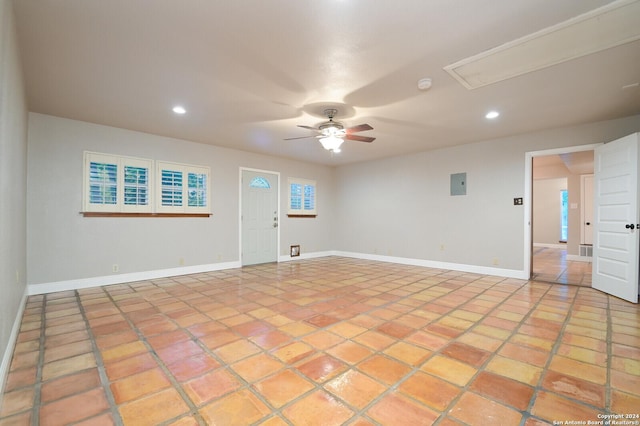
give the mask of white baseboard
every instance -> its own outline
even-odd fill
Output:
[[[192,274],[238,268],[242,266],[240,261],[228,262],[166,269],[105,276],[28,285],[28,295],[35,295],[63,291],[74,290],[162,278],[181,275]],[[509,269],[472,265],[408,258],[361,253],[337,251],[320,251],[322,252],[304,253],[297,257],[279,256],[278,262],[287,262],[331,256],[339,256],[362,259],[433,268],[520,279],[529,279],[523,271]]]
[[[533,247],[537,247],[556,248],[565,249],[567,248],[567,244],[565,242],[564,244],[560,243],[556,244],[546,243],[533,243]]]
[[[567,254],[566,257],[567,260],[571,261],[588,262],[592,262],[592,257],[588,256],[571,255]]]
[[[28,294],[31,295],[43,294],[62,291],[83,289],[115,284],[119,284],[182,275],[192,274],[237,268],[242,267],[238,260],[233,262],[229,262],[182,267],[158,270],[113,275],[80,279],[28,285]]]
[[[529,280],[524,271],[508,269],[463,264],[435,261],[421,259],[407,258],[379,255],[337,251],[332,254],[339,256],[395,263],[400,264],[433,268],[488,275]]]
[[[13,326],[8,340],[7,347],[1,359],[0,366],[0,395],[3,395],[8,376],[13,354],[17,340],[28,295],[28,288],[25,288],[25,291],[22,297],[19,309],[14,320]],[[0,398],[0,413],[2,410],[2,398]]]
[[[279,255],[278,262],[287,262],[301,260],[317,258],[330,256],[335,255],[333,251],[322,251],[324,252],[302,253],[298,256],[292,257],[288,255],[280,256]]]

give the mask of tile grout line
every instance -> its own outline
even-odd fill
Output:
[[[379,379],[372,377],[368,374],[357,369],[356,365],[374,357],[375,355],[379,355],[388,359],[392,358],[380,350],[374,350],[372,354],[358,361],[352,365],[343,360],[338,358],[342,362],[348,367],[346,371],[341,373],[335,377],[322,382],[312,381],[314,388],[298,396],[281,407],[278,412],[294,404],[314,392],[319,391],[329,395],[332,398],[338,401],[351,410],[355,414],[348,419],[346,424],[350,424],[355,422],[359,419],[363,418],[375,425],[380,424],[365,413],[386,395],[397,388],[397,383],[391,388],[386,383],[382,383],[387,389],[367,404],[361,409],[353,405],[339,396],[325,389],[325,385],[336,378],[343,375],[349,371],[357,371],[378,383],[380,383]],[[320,331],[324,331],[342,338],[345,342],[349,342],[360,345],[360,343],[353,340],[353,337],[359,336],[360,334],[350,337],[348,337],[334,333],[328,328],[344,323],[348,323],[348,319],[342,319],[338,321],[322,327],[318,327],[309,333],[294,337],[294,340],[307,344],[301,338]],[[396,303],[398,300],[405,299],[426,289],[413,292],[407,295],[399,297],[394,301],[390,301],[382,305],[372,306],[369,310],[359,313],[358,315],[368,314],[381,308]],[[342,343],[337,344],[323,349],[316,353],[335,358],[337,358],[326,351]],[[304,380],[309,381],[307,377],[297,370],[292,364],[289,368],[296,374]],[[421,279],[417,279],[411,282],[396,286],[393,290],[414,284]],[[413,374],[416,367],[409,365],[402,361],[396,360],[412,368],[411,372],[404,376],[405,378]],[[300,321],[305,322],[309,319],[322,314],[322,312]],[[387,294],[391,289],[383,292],[381,291],[378,295],[369,297],[375,297],[381,294]],[[306,357],[293,364],[297,364],[308,358]],[[383,276],[389,277],[394,274],[388,273]],[[449,292],[439,297],[444,297],[452,292]],[[398,317],[404,314],[398,311]],[[391,335],[397,341],[402,340]],[[283,415],[287,422],[290,420]],[[387,347],[393,346],[394,342]],[[374,349],[363,345],[369,349]],[[442,282],[448,281],[444,279]],[[307,283],[313,284],[311,281]],[[355,285],[351,283],[349,286]],[[417,329],[413,331],[419,331]],[[379,279],[380,277],[375,278]]]
[[[530,417],[528,418],[541,419],[532,414],[532,410],[538,398],[540,391],[544,389],[542,385],[544,378],[547,374],[554,355],[556,355],[563,338],[566,327],[568,326],[578,293],[578,289],[576,289],[568,308],[563,322],[553,346],[549,352],[548,358],[542,370],[542,373],[536,385],[534,387],[534,393],[526,410]],[[545,297],[553,287],[550,283],[548,291],[545,293]],[[543,300],[544,295],[536,305],[536,309]]]
[[[285,406],[277,408],[258,392],[253,389],[250,383],[234,370],[229,363],[225,361],[206,345],[186,327],[176,324],[181,329],[191,337],[191,340],[212,357],[222,366],[217,368],[226,371],[242,384],[241,388],[249,391],[253,395],[257,397],[266,407],[270,408],[270,414],[259,419],[255,424],[259,424],[270,418],[275,417],[275,414],[280,414],[281,410]],[[250,341],[250,339],[233,330],[233,327],[222,324],[230,331],[240,338],[237,341],[243,340]],[[260,352],[273,358],[269,351],[256,344],[260,348]],[[219,322],[212,319],[201,310],[189,304],[190,307],[214,321]],[[257,354],[253,354],[235,361],[238,362],[249,358]],[[231,391],[217,397],[222,398],[233,392]],[[208,401],[202,404],[202,408],[207,405],[212,401]],[[194,290],[203,296],[210,297],[197,290]],[[191,380],[201,377],[206,374],[206,372],[201,375],[193,378]],[[196,412],[200,417],[198,405],[196,406]],[[263,380],[273,375],[268,375],[260,379]],[[185,285],[176,281],[175,283],[181,285]],[[204,281],[198,279],[198,281],[204,283]],[[233,343],[229,342],[222,346]],[[248,316],[255,318],[251,315]],[[171,321],[175,322],[172,318]],[[203,425],[205,424],[203,419]]]
[[[506,343],[505,338],[503,342],[483,364],[477,367],[471,365],[476,371],[465,386],[460,386],[441,377],[435,376],[428,372],[423,372],[432,377],[451,383],[457,388],[463,391],[450,401],[443,411],[417,400],[410,395],[406,395],[409,399],[436,411],[440,412],[433,425],[441,424],[447,416],[448,412],[459,400],[468,389],[469,384],[479,375],[493,358],[501,347]],[[509,296],[493,306],[479,319],[473,322],[473,325],[464,330],[463,334],[477,327],[481,321],[487,318],[521,290],[527,282],[522,282],[524,283],[514,290],[509,292]],[[453,295],[458,291],[477,281],[482,279],[483,275],[477,275],[476,279],[467,282],[462,286],[442,294],[431,300],[427,303],[433,303],[442,298]],[[397,389],[401,383],[407,380],[417,372],[422,372],[421,367],[429,361],[427,359],[419,364],[411,367],[412,371],[394,383],[393,390]],[[491,286],[483,288],[481,292],[474,292],[473,300],[509,280],[505,278],[498,281],[489,283]],[[461,309],[464,310],[464,306],[468,303],[468,301],[452,307],[447,305],[445,306],[451,309],[445,313],[440,314],[437,318],[430,322],[430,324],[435,323],[441,319],[450,315],[451,312]],[[391,388],[389,388],[376,398],[362,410],[363,413],[369,409],[378,402],[386,395],[390,393]],[[458,279],[465,273],[457,276],[450,277],[442,281],[435,283],[428,288],[445,283],[448,281]],[[436,355],[442,354],[442,351],[448,344],[431,352],[430,358]],[[451,271],[443,270],[442,273],[434,276],[451,273]],[[454,338],[449,338],[450,342],[457,341],[459,335]],[[517,331],[518,326],[511,333],[510,337]],[[425,289],[411,293],[414,294],[424,291]],[[423,327],[414,331],[422,331]],[[524,322],[526,318],[523,318],[520,323]],[[457,361],[466,364],[465,362],[455,359]],[[384,306],[394,303],[395,302],[390,302]],[[544,292],[548,292],[551,286]],[[531,309],[527,315],[531,314]],[[406,294],[405,298],[410,296]]]
[[[87,333],[92,347],[92,351],[96,359],[96,367],[107,401],[109,404],[109,409],[116,425],[124,425],[123,421],[117,409],[114,396],[110,388],[103,361],[102,355],[97,345],[96,337],[93,332],[85,311],[81,296],[77,290],[74,290],[74,295],[86,327]]]
[[[396,390],[401,383],[405,381],[414,374],[419,371],[421,371],[420,367],[427,362],[426,360],[417,365],[410,365],[405,362],[399,361],[407,365],[411,368],[411,371],[404,376],[391,387],[383,383],[383,385],[387,387],[387,389],[371,401],[361,409],[353,406],[346,401],[330,392],[331,396],[345,403],[348,407],[352,407],[356,408],[355,413],[362,417],[371,418],[365,414],[370,409],[384,397],[384,396],[389,394]],[[407,295],[400,297],[396,300],[377,306],[373,306],[371,310],[362,313],[364,314],[379,309],[384,306],[388,306],[398,302],[398,300],[404,299],[437,285],[444,283],[453,279],[457,279],[459,276],[450,277],[421,290],[413,292]],[[478,277],[472,281],[468,281],[462,286],[442,294],[431,300],[427,303],[432,303],[442,298],[455,294],[456,291],[464,289],[465,287],[482,278],[479,274]],[[430,323],[436,322],[440,319],[449,315],[449,313],[457,309],[463,309],[463,307],[466,302],[453,307],[446,313],[441,314]],[[480,292],[475,294],[474,298],[485,293],[506,280],[506,278],[499,281],[491,283],[491,286],[485,288]],[[504,299],[503,301],[497,304],[481,317],[484,319],[489,316],[491,312],[493,312],[505,303],[509,299]],[[389,359],[389,356],[380,350],[378,350],[371,355],[359,361],[358,364],[361,363],[377,354]],[[447,409],[441,412],[436,420],[436,424],[444,419],[443,414],[446,416]],[[397,286],[394,290],[405,286],[414,284],[421,280],[415,280],[409,283]],[[525,281],[521,286],[511,292],[509,298],[518,292],[526,283]],[[460,394],[458,397],[451,401],[447,408],[452,406],[460,398]],[[440,353],[443,348],[439,348],[438,350],[433,351],[430,357]],[[380,382],[378,379],[370,376],[367,373],[363,372],[360,374],[363,374],[375,381]],[[434,275],[430,277],[451,273],[451,271],[444,270],[439,274]],[[465,332],[478,326],[477,321],[473,326],[465,330]],[[461,387],[455,384],[453,385],[459,388],[466,389],[468,385]],[[475,378],[480,373],[480,367],[474,375]],[[331,326],[347,321],[343,320],[330,325]],[[327,392],[324,387],[316,383],[323,391]],[[486,365],[492,358],[491,356],[483,365]],[[358,368],[354,365],[348,369],[356,369]],[[422,328],[418,329],[414,329],[414,332],[420,331]],[[353,341],[352,338],[346,338],[345,340]],[[295,401],[291,401],[285,405],[289,405]],[[399,312],[398,316],[402,316],[404,314]],[[409,396],[412,401],[416,400],[414,398]],[[326,326],[320,329],[325,329],[330,326]],[[379,293],[387,293],[391,290]],[[387,321],[390,322],[394,320],[392,319]],[[301,395],[299,398],[303,397],[305,395]],[[433,376],[426,372],[424,373]],[[423,405],[423,403],[416,401]],[[403,340],[401,339],[396,339],[397,340]],[[329,332],[329,330],[324,330]],[[440,410],[435,409],[436,411]]]
[[[169,424],[192,413],[200,425],[206,424],[202,419],[195,404],[182,388],[177,380],[164,362],[157,354],[154,348],[148,342],[146,337],[139,329],[129,318],[124,310],[123,312],[119,304],[108,291],[105,291],[106,296],[117,309],[123,318],[138,337],[138,341],[142,342],[147,349],[147,352],[151,355],[158,366],[166,376],[172,387],[180,396],[187,405],[189,409],[188,413],[183,413],[173,418],[165,420],[162,424]],[[137,294],[136,290],[131,285],[134,283],[125,283],[124,285]],[[112,407],[119,412],[114,397]],[[108,378],[105,371],[105,377],[107,384],[111,383]],[[144,395],[139,398],[144,398],[151,395]],[[131,402],[127,401],[121,405]]]
[[[443,422],[449,412],[460,400],[466,392],[471,391],[469,388],[470,384],[478,377],[481,372],[485,371],[488,365],[498,354],[500,350],[507,344],[509,340],[532,314],[535,309],[552,287],[549,283],[548,288],[540,296],[534,306],[530,308],[528,312],[520,321],[507,338],[499,339],[502,341],[500,345],[487,359],[482,365],[478,367],[476,372],[463,387],[461,385],[462,392],[453,399],[443,411],[444,416],[439,419],[439,422]],[[477,328],[481,321],[487,318],[521,290],[528,281],[510,294],[510,296],[492,308],[481,319],[474,321],[474,325],[464,332]],[[526,411],[516,409],[516,407],[508,406],[501,402],[495,402],[519,412],[522,416],[521,421],[522,426],[526,421]],[[475,296],[474,299],[504,281],[505,280],[495,283],[489,288]],[[533,387],[518,380],[508,377],[508,379],[513,380],[531,387]]]
[[[44,354],[46,338],[46,309],[47,295],[43,295],[41,305],[41,321],[40,328],[39,351],[36,376],[36,380],[34,388],[34,405],[32,411],[31,426],[38,426],[40,422],[41,395],[42,379],[44,364]]]
[[[560,394],[560,396],[578,404],[598,411],[608,412],[610,408],[607,400],[607,378],[604,383],[603,386],[605,390],[605,399],[604,406],[600,407],[579,399],[573,398],[567,395]],[[561,334],[554,344],[552,355],[557,355],[557,349],[562,343],[562,339],[567,327],[574,315],[569,315],[563,325]],[[579,287],[572,303],[572,307],[575,306],[576,301],[578,298],[578,293],[582,291]],[[552,370],[548,368],[552,359],[550,358],[544,368],[545,374]],[[609,360],[605,366],[606,376],[608,379],[610,373],[608,368]],[[581,363],[585,363],[583,360],[575,360]],[[540,385],[536,388],[544,389]],[[588,382],[597,384],[597,383],[587,380]],[[547,392],[552,392],[551,390],[547,390]],[[608,324],[608,328],[612,325]],[[542,376],[540,382],[542,384]],[[573,314],[573,309],[571,311]]]
[[[355,415],[347,421],[356,421],[360,417],[364,417],[375,424],[379,424],[364,413],[371,404],[367,404],[363,409],[359,409],[338,396],[328,391],[323,386],[332,379],[319,383],[315,381],[310,382],[314,387],[310,390],[299,395],[291,401],[289,401],[279,408],[274,408],[272,411],[272,415],[265,417],[268,418],[273,417],[273,414],[281,414],[281,418],[285,419],[287,423],[291,424],[288,418],[282,414],[282,410],[283,410],[299,401],[317,391],[323,392],[329,395],[334,399],[341,402],[345,406],[353,411]],[[338,324],[347,322],[347,320],[341,320],[323,327],[317,327],[316,325],[314,330],[308,333],[297,336],[292,336],[292,341],[302,342],[303,344],[307,344],[301,339],[304,337],[320,331],[324,331],[338,336],[346,341],[351,341],[354,343],[358,344],[357,342],[353,342],[352,338],[348,338],[334,333],[327,329]],[[291,365],[285,364],[285,370],[289,370],[309,383],[308,379],[293,366],[307,358],[306,356],[304,359]],[[243,379],[241,380],[247,384],[248,389],[262,401],[267,403],[270,407],[274,406],[268,401],[247,382]],[[385,304],[377,306],[372,306],[370,310],[365,312],[360,313],[361,315],[381,308],[381,306],[386,306],[394,302],[389,302]],[[277,346],[268,350],[261,348],[261,351],[270,356],[274,356],[271,353]],[[326,348],[317,352],[318,354],[322,354],[333,357],[332,355],[327,353]],[[370,356],[357,362],[360,363],[379,352],[385,356],[387,355],[377,351]],[[356,369],[355,365],[351,366],[347,363],[344,364],[349,366],[347,371]],[[400,285],[395,288],[413,284],[420,280],[416,280],[411,283]],[[273,373],[260,379],[261,381],[273,376]],[[383,392],[379,397],[373,400],[375,402],[387,392]],[[307,284],[312,285],[313,283],[305,280],[304,283]],[[265,418],[263,418],[255,423],[257,424],[261,423]],[[384,276],[392,276],[393,274],[388,273]],[[301,322],[306,322],[306,319],[302,319]],[[418,291],[411,293],[414,294],[420,292]],[[368,377],[370,376],[365,373],[362,373]],[[379,292],[383,294],[388,292]],[[402,313],[398,314],[402,316]],[[240,337],[244,338],[246,337],[242,336]],[[404,296],[403,298],[409,296]],[[336,345],[330,347],[335,347]],[[452,293],[450,292],[446,294]],[[314,317],[312,316],[308,318]]]

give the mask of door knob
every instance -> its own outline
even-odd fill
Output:
[[[591,223],[590,222],[586,222],[586,224],[588,227]]]
[[[633,224],[629,224],[625,225],[626,230],[627,229],[631,229],[631,230],[635,229],[635,225]]]

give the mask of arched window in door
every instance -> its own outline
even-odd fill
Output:
[[[270,188],[270,184],[267,179],[266,179],[262,177],[254,177],[251,181],[249,185],[249,187],[256,188],[261,188],[268,189]]]

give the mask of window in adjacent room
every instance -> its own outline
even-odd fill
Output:
[[[289,178],[289,194],[288,215],[293,216],[316,216],[316,181],[294,178]]]
[[[568,190],[560,190],[561,214],[561,232],[560,242],[567,242],[568,236]]]
[[[111,213],[134,212],[151,212],[152,208],[150,184],[151,184],[152,160],[119,156],[90,152],[84,152],[83,207],[84,212],[102,212]]]

